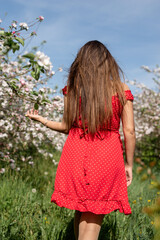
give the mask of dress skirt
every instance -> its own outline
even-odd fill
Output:
[[[122,142],[120,138],[119,131],[98,131],[93,138],[88,134],[85,135],[82,128],[70,128],[69,134],[65,143],[57,170],[55,181],[54,191],[50,200],[59,206],[82,212],[91,212],[97,214],[107,214],[113,211],[119,210],[119,212],[126,214],[131,214],[131,209],[128,200],[127,185],[125,171],[125,166],[123,156]]]

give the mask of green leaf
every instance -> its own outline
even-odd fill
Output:
[[[39,107],[39,106],[36,102],[34,105],[34,107],[37,111]]]
[[[39,92],[33,91],[31,91],[31,95],[32,94],[36,96],[40,95],[37,93]]]
[[[24,46],[24,40],[18,37],[14,38],[23,45],[21,46]]]
[[[31,64],[30,64],[23,66],[23,68],[27,68],[31,67]]]
[[[12,42],[11,48],[12,48],[13,53],[15,53],[15,51],[19,50],[20,46],[19,47],[18,43]]]
[[[43,73],[45,73],[45,71],[44,67],[40,66],[42,67],[38,66],[40,67],[40,71]]]
[[[19,80],[18,78],[14,78],[10,80],[10,83],[13,83],[15,84],[20,81]]]
[[[31,75],[34,79],[35,77],[35,72],[33,71],[32,70]]]
[[[20,88],[14,83],[16,82],[10,82],[10,86],[14,89],[16,90]]]
[[[35,79],[38,80],[40,76],[40,69],[38,65],[37,65],[35,69]]]
[[[43,99],[42,102],[43,103],[47,103],[45,102],[51,103],[51,101],[47,99]]]
[[[35,56],[33,53],[28,53],[24,55],[21,56],[27,58],[28,58],[32,60],[34,60]]]

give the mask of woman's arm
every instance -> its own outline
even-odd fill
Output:
[[[27,116],[31,119],[38,121],[45,125],[47,127],[55,131],[57,131],[63,133],[68,134],[69,131],[68,131],[66,123],[65,124],[64,119],[63,117],[62,122],[58,122],[47,120],[48,119],[41,117],[43,116],[38,115],[38,111],[37,110],[33,111],[33,109],[29,111],[27,111],[26,116]],[[64,109],[65,109],[67,102],[67,98],[68,97],[64,96]]]
[[[66,123],[64,122],[64,118],[63,116],[62,122],[58,122],[47,120],[42,117],[41,117],[39,121],[43,124],[49,128],[51,128],[51,129],[59,132],[68,134],[69,131],[68,131]],[[67,102],[67,98],[64,94],[64,111],[66,108]]]
[[[124,137],[125,147],[126,161],[125,166],[127,182],[127,186],[131,185],[132,177],[133,159],[134,155],[135,145],[135,126],[134,121],[133,106],[133,102],[129,100],[128,99],[126,103],[124,106],[121,117],[122,121],[122,125]],[[127,85],[125,85],[125,90],[129,90],[129,89]]]
[[[64,121],[62,119],[62,122],[58,122],[47,120],[47,119],[42,117],[41,115],[38,121],[45,125],[47,127],[55,131],[63,133],[68,134],[67,126],[66,125]]]
[[[122,114],[122,123],[124,138],[125,145],[126,161],[127,165],[132,167],[133,165],[133,161],[135,146],[135,129],[134,122],[133,109],[133,105],[132,101],[128,100],[124,107]]]

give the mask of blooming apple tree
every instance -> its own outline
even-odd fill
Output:
[[[32,38],[36,35],[36,31],[30,31],[33,26],[42,22],[44,18],[41,16],[30,25],[23,22],[18,24],[17,21],[13,21],[8,30],[0,27],[0,99],[1,103],[0,112],[0,124],[1,132],[0,137],[1,147],[0,158],[1,172],[5,172],[5,167],[7,164],[18,171],[23,164],[34,164],[32,157],[29,153],[28,149],[32,147],[34,149],[45,157],[49,156],[52,160],[54,164],[57,164],[52,153],[44,151],[41,146],[44,142],[53,144],[53,148],[62,149],[65,138],[66,138],[64,134],[57,133],[47,128],[40,123],[36,122],[25,117],[25,113],[32,108],[39,109],[39,114],[48,119],[58,121],[61,119],[63,110],[63,98],[57,95],[57,91],[46,86],[48,80],[55,74],[50,58],[40,51],[35,52],[34,50],[22,54],[27,38]],[[26,30],[28,36],[24,39],[23,34]],[[58,69],[62,72],[62,67]]]
[[[154,75],[153,81],[155,82],[155,90],[147,88],[144,84],[140,84],[135,81],[129,81],[130,84],[134,85],[142,90],[140,93],[135,94],[134,109],[135,121],[136,127],[137,139],[141,139],[144,135],[148,135],[152,133],[154,133],[154,135],[158,137],[160,134],[160,126],[159,122],[160,118],[160,67],[151,70],[146,66],[142,66],[143,69],[148,72]]]

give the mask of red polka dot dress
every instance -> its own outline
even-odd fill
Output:
[[[92,212],[96,214],[107,214],[113,211],[120,210],[118,211],[127,214],[131,214],[131,209],[128,200],[127,186],[124,161],[123,156],[123,148],[119,132],[121,111],[120,104],[118,97],[116,95],[112,97],[112,102],[113,114],[110,129],[97,132],[92,139],[89,134],[85,134],[83,129],[76,126],[76,124],[70,129],[69,134],[63,148],[62,154],[58,166],[55,181],[54,191],[50,201],[55,203],[59,206],[83,212]],[[126,90],[125,93],[126,99],[133,101],[133,96],[130,90]],[[63,90],[63,94],[67,94],[66,87]]]

